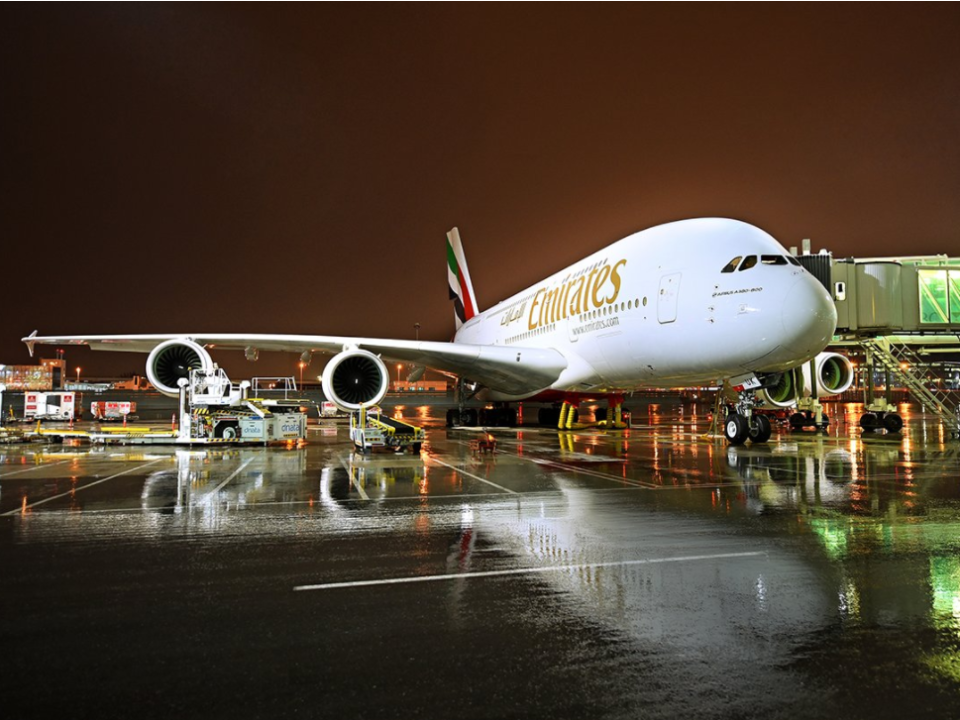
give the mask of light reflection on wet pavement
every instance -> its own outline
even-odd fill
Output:
[[[960,717],[960,447],[927,418],[906,409],[904,435],[860,438],[855,405],[832,408],[839,424],[827,435],[781,433],[766,446],[734,448],[703,438],[707,416],[667,404],[643,407],[629,431],[494,430],[496,452],[479,454],[470,448],[477,431],[444,429],[441,408],[406,406],[398,411],[429,426],[423,456],[352,453],[343,429],[313,427],[304,449],[0,446],[0,565],[3,569],[1,629],[5,660],[0,680],[6,717],[169,717],[173,711],[200,717],[554,717],[879,718]]]

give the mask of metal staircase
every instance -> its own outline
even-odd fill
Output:
[[[955,436],[960,435],[960,398],[957,391],[947,390],[944,378],[940,376],[913,350],[905,344],[891,342],[887,337],[861,338],[860,344],[874,360],[907,388],[924,409],[936,415]]]

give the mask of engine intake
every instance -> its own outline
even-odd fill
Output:
[[[354,349],[339,353],[330,360],[324,369],[322,377],[323,390],[327,398],[345,412],[353,412],[359,410],[361,405],[369,406],[380,402],[386,394],[389,386],[389,375],[386,367],[379,357],[368,351],[360,349]]]
[[[847,390],[853,383],[853,367],[849,359],[840,353],[822,352],[815,359],[817,397],[825,397],[839,394]],[[805,363],[803,366],[783,373],[779,383],[773,388],[760,391],[757,396],[775,407],[791,407],[795,405],[798,398],[810,396],[812,384],[809,363]]]
[[[175,339],[166,341],[156,346],[147,358],[146,373],[149,380],[161,393],[174,397],[179,396],[179,388],[176,382],[181,378],[188,378],[190,369],[203,369],[210,372],[214,366],[211,356],[202,346],[189,339]]]
[[[847,390],[853,384],[853,368],[849,359],[838,353],[822,353],[816,358],[817,376],[817,395],[819,396],[839,394]]]

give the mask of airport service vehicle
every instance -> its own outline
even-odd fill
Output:
[[[350,437],[357,451],[367,453],[374,449],[388,449],[401,452],[408,447],[413,454],[419,453],[425,437],[423,429],[396,418],[383,414],[378,404],[369,407],[363,406],[357,411],[351,414]]]
[[[69,421],[74,419],[76,408],[76,396],[74,392],[28,392],[24,396],[24,421],[42,420]]]
[[[128,401],[95,401],[90,403],[90,411],[94,419],[100,421],[113,421],[127,419],[135,419],[132,414],[136,412],[136,403]]]
[[[322,418],[332,418],[338,416],[339,409],[336,404],[330,401],[321,401],[319,408],[319,416]]]
[[[426,367],[468,381],[477,397],[506,409],[509,402],[527,399],[563,403],[565,409],[586,399],[607,398],[615,417],[625,395],[640,388],[698,386],[723,383],[733,397],[724,430],[729,443],[762,442],[769,438],[769,424],[756,419],[757,391],[777,387],[785,375],[818,357],[831,339],[837,320],[835,305],[825,288],[770,235],[749,223],[723,218],[699,218],[659,225],[631,235],[601,249],[486,310],[480,312],[456,227],[447,234],[448,276],[457,329],[452,343],[343,336],[185,332],[173,334],[32,336],[23,339],[31,352],[36,344],[87,345],[94,349],[147,352],[146,375],[159,391],[176,395],[177,381],[194,368],[211,368],[209,348],[242,349],[251,361],[262,351],[298,351],[305,362],[315,353],[332,353],[321,376],[325,395],[347,413],[382,401],[391,382],[384,359]]]
[[[125,390],[140,391],[153,389],[147,378],[135,374],[132,378],[114,382],[111,387],[116,390]]]

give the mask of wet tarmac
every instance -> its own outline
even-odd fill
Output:
[[[33,444],[0,446],[0,649],[0,704],[4,718],[305,717],[362,718],[960,718],[960,445],[925,416],[907,410],[904,434],[861,438],[853,405],[830,411],[841,422],[827,435],[780,433],[766,446],[733,448],[703,437],[707,417],[672,407],[645,406],[628,431],[495,430],[496,452],[479,454],[470,445],[478,432],[442,428],[443,408],[407,406],[397,411],[429,427],[423,455],[353,454],[344,427],[312,427],[306,448],[91,448]]]

